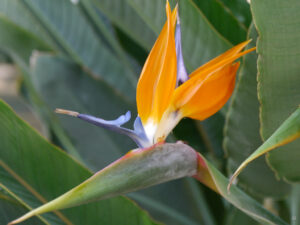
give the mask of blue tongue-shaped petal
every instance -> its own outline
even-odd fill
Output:
[[[181,32],[179,15],[178,13],[177,17],[177,21],[175,35],[176,54],[177,56],[177,86],[181,84],[179,83],[183,83],[188,80],[188,76],[186,68],[184,64],[183,55],[182,56],[181,38]]]
[[[148,139],[144,131],[144,129],[139,117],[136,120],[134,124],[134,130],[128,129],[120,126],[122,125],[129,121],[131,117],[131,114],[129,110],[126,114],[125,114],[118,117],[117,119],[113,120],[106,120],[89,115],[85,114],[81,114],[77,112],[66,110],[60,109],[56,109],[56,112],[61,114],[65,114],[76,117],[93,124],[97,126],[102,127],[127,136],[129,137],[141,148],[150,147],[151,143]]]
[[[119,116],[117,119],[113,120],[106,120],[92,116],[85,114],[78,114],[78,118],[82,119],[101,127],[107,128],[111,126],[120,126],[126,123],[130,120],[131,116],[131,112],[129,111],[127,111],[126,114]]]

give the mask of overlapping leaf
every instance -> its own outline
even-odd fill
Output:
[[[257,96],[257,70],[256,68],[257,54],[254,52],[245,56],[242,69],[239,75],[239,79],[231,103],[226,120],[224,146],[227,152],[228,158],[228,165],[230,173],[231,173],[256,149],[263,143],[259,133],[259,104]],[[239,176],[239,184],[243,186],[248,191],[261,197],[269,196],[276,197],[282,197],[286,196],[289,190],[289,186],[283,182],[280,182],[276,179],[274,174],[268,166],[264,158],[261,158],[256,161]],[[251,26],[250,34],[249,38],[253,39],[251,45],[255,47],[256,43],[257,33],[254,26]],[[275,186],[278,188],[273,188]]]
[[[257,45],[257,50],[259,55],[258,62],[258,95],[261,105],[260,115],[262,136],[265,141],[298,106],[300,102],[300,78],[299,74],[300,68],[300,57],[299,53],[300,45],[300,17],[298,16],[300,8],[300,2],[296,0],[287,1],[273,0],[259,1],[261,0],[252,0],[251,5],[255,24],[260,35]],[[268,159],[270,164],[280,177],[284,177],[290,181],[300,181],[300,166],[299,162],[300,154],[299,148],[300,140],[297,140],[269,154]]]

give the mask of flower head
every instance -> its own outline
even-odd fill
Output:
[[[120,127],[130,119],[130,114],[129,112],[113,121],[107,121],[92,116],[64,110],[59,110],[56,112],[72,115],[99,126],[127,135],[135,141],[139,147],[147,147],[164,140],[181,119],[185,117],[200,120],[204,120],[220,110],[230,97],[234,88],[236,73],[239,67],[239,62],[234,62],[235,60],[251,51],[255,50],[255,47],[242,52],[243,48],[250,42],[248,41],[239,44],[195,70],[188,76],[184,63],[181,48],[181,34],[179,17],[177,13],[177,5],[172,12],[169,3],[167,0],[166,9],[167,20],[162,29],[143,67],[137,86],[136,102],[137,101],[138,116],[135,121],[133,130]]]

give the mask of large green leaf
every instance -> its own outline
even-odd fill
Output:
[[[258,95],[261,105],[260,113],[262,137],[265,141],[299,105],[300,93],[299,89],[300,85],[300,57],[299,53],[300,45],[300,16],[299,18],[300,2],[297,0],[284,1],[276,0],[267,0],[263,1],[257,0],[252,0],[251,5],[255,24],[257,27],[260,37],[257,44],[257,50],[259,55],[258,62]],[[300,181],[300,165],[298,161],[300,154],[299,148],[300,140],[297,140],[269,154],[268,159],[270,164],[280,177],[284,177],[290,181]]]
[[[49,143],[45,140],[14,114],[10,108],[4,103],[0,102],[0,125],[1,140],[0,155],[1,163],[0,168],[1,184],[21,199],[30,206],[34,207],[42,201],[49,200],[71,188],[91,176],[91,173],[59,149]],[[101,202],[97,203],[65,210],[60,216],[53,219],[50,224],[62,224],[62,217],[64,221],[70,221],[70,224],[148,224],[155,224],[146,213],[129,200],[123,197],[118,197],[110,200],[105,200]],[[49,223],[49,216],[43,218]]]
[[[113,119],[130,109],[134,118],[136,113],[134,107],[121,96],[117,94],[104,83],[89,76],[78,66],[72,62],[64,58],[46,55],[37,56],[36,63],[32,69],[32,80],[38,92],[53,111],[56,108],[64,108],[94,115],[106,119]],[[195,182],[184,179],[164,184],[130,195],[134,199],[153,214],[157,218],[161,218],[168,223],[175,224],[196,224],[200,221],[206,224],[213,224],[209,211],[205,205],[205,200],[198,197],[202,195],[196,186]],[[134,147],[133,142],[127,138],[79,120],[65,116],[59,116],[59,122],[74,143],[76,148],[79,152],[81,158],[86,165],[95,171],[99,170],[120,157]],[[157,210],[158,205],[162,210]],[[168,216],[164,216],[167,211]]]
[[[234,92],[226,121],[224,145],[228,156],[228,167],[231,174],[255,149],[257,149],[262,144],[262,140],[259,134],[259,102],[257,96],[257,79],[256,81],[257,71],[256,64],[257,58],[257,54],[253,52],[245,56],[244,59],[243,66],[239,75],[238,83]],[[245,170],[239,177],[239,185],[243,186],[243,188],[261,197],[271,196],[274,197],[281,197],[286,196],[289,189],[288,185],[277,180],[273,172],[268,166],[264,158],[260,158]],[[254,47],[256,43],[257,33],[253,24],[250,29],[249,37],[253,40],[249,47]]]

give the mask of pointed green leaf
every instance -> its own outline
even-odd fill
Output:
[[[0,140],[1,144],[0,151],[1,168],[0,177],[1,184],[6,186],[12,192],[20,198],[31,207],[35,207],[42,202],[52,199],[91,176],[92,173],[83,167],[59,149],[49,143],[25,123],[15,115],[7,105],[1,101],[0,104]],[[128,199],[123,197],[118,197],[112,199],[89,205],[66,210],[60,213],[60,217],[51,217],[60,222],[50,224],[60,224],[64,221],[70,224],[117,224],[126,224],[130,225],[135,224],[155,224],[149,217],[147,213],[140,209]],[[44,217],[48,222],[49,217]]]
[[[289,143],[300,137],[300,106],[290,117],[286,119],[283,123],[265,142],[256,150],[240,165],[231,178],[231,184],[233,181],[246,166],[252,161],[262,155],[276,148]],[[284,152],[284,149],[280,150]],[[230,189],[230,184],[229,187]]]
[[[244,56],[243,64],[239,76],[235,91],[233,95],[226,119],[224,146],[228,156],[228,165],[230,173],[233,173],[242,162],[256,149],[263,143],[259,133],[259,102],[257,96],[257,67],[256,63],[257,59],[257,54],[253,52]],[[239,177],[238,184],[242,186],[247,191],[260,197],[285,197],[289,191],[289,185],[276,179],[274,172],[269,168],[264,158],[261,158],[257,160],[242,173]],[[257,33],[253,24],[250,28],[249,39],[253,39],[252,40],[248,47],[254,47],[256,44]]]
[[[300,85],[300,78],[299,74],[300,68],[300,56],[299,52],[300,46],[300,20],[299,16],[300,4],[298,0],[283,1],[279,0],[252,0],[251,6],[255,24],[260,35],[257,45],[257,51],[259,55],[258,62],[258,95],[261,105],[260,113],[261,125],[261,131],[263,140],[267,139],[299,105],[300,93],[299,89]],[[300,166],[299,162],[300,154],[299,148],[300,140],[296,141],[286,145],[279,150],[271,152],[267,157],[270,165],[276,172],[279,177],[283,177],[289,181],[300,181]]]
[[[193,149],[186,145],[179,143],[174,144],[158,144],[146,149],[136,149],[131,151],[121,158],[103,169],[79,185],[69,191],[46,204],[33,210],[16,220],[15,220],[9,224],[19,223],[33,216],[48,212],[55,210],[66,208],[97,200],[108,198],[129,192],[135,191],[141,189],[160,183],[196,174],[197,170],[197,154]]]

